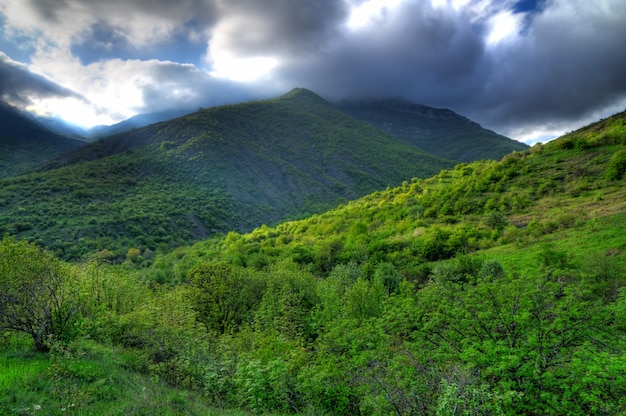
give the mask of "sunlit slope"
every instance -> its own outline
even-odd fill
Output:
[[[593,228],[593,221],[606,217],[613,228],[621,226],[616,232],[623,237],[626,233],[626,228],[620,221],[626,211],[626,114],[622,113],[591,125],[544,145],[537,145],[526,151],[512,153],[499,162],[487,161],[462,164],[429,178],[405,182],[402,186],[377,192],[328,212],[298,221],[286,222],[274,228],[263,228],[244,235],[231,234],[223,241],[209,241],[196,245],[187,261],[193,262],[192,258],[221,258],[243,265],[268,264],[277,258],[288,257],[311,268],[316,274],[325,275],[338,264],[357,262],[372,271],[380,262],[391,262],[407,278],[426,279],[430,269],[429,263],[512,243],[523,244],[536,242],[553,233],[573,229],[573,240],[588,238],[589,228],[577,228],[586,225]],[[626,239],[620,244],[614,244],[615,254],[626,249]]]

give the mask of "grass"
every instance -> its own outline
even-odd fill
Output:
[[[621,270],[623,275],[626,268],[626,238],[624,234],[624,224],[626,224],[626,211],[611,215],[590,219],[574,227],[556,231],[537,238],[530,237],[516,242],[481,251],[476,254],[498,259],[506,269],[513,273],[526,274],[537,270],[538,258],[541,252],[547,248],[566,253],[570,261],[577,265],[586,265],[589,269],[600,268],[606,265]]]
[[[6,346],[0,353],[0,415],[160,415],[168,416],[189,415],[211,415],[244,416],[243,412],[212,408],[204,401],[201,392],[177,389],[155,380],[134,365],[137,360],[136,352],[107,347],[89,340],[82,340],[68,347],[54,349],[50,354],[38,353],[26,342],[22,340],[17,344]]]

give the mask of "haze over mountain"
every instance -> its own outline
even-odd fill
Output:
[[[24,172],[68,151],[82,146],[84,142],[55,134],[31,117],[10,106],[0,103],[0,178]]]
[[[84,136],[88,138],[88,140],[96,140],[96,139],[112,135],[125,132],[134,128],[140,128],[152,124],[176,118],[193,112],[193,110],[177,109],[170,110],[146,114],[140,114],[115,124],[111,125],[106,125],[96,126],[84,131]]]

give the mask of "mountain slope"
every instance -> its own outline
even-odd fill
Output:
[[[81,412],[98,414],[118,408],[120,413],[156,413],[168,408],[191,414],[213,414],[205,405],[216,406],[215,413],[325,414],[626,414],[626,331],[626,117],[624,113],[579,130],[553,142],[507,156],[504,160],[465,163],[432,177],[374,193],[323,214],[271,228],[263,226],[246,235],[232,233],[165,254],[130,249],[121,267],[95,261],[88,265],[62,265],[36,247],[6,237],[0,244],[2,269],[11,277],[4,286],[7,317],[18,316],[20,322],[32,323],[39,315],[22,316],[20,304],[71,317],[53,326],[37,325],[67,338],[52,344],[48,355],[33,354],[33,343],[10,327],[0,349],[6,395],[0,396],[0,408],[13,413],[16,403],[38,403],[35,409],[67,409],[67,395],[59,395],[57,385],[70,386],[71,397],[90,398],[75,405]],[[18,271],[42,269],[60,271],[57,279],[34,297],[26,296],[43,281]],[[120,165],[108,172],[111,178],[126,168]],[[95,260],[111,260],[111,253],[102,252]],[[102,382],[105,378],[119,382],[121,389]],[[162,390],[162,385],[178,387],[189,391]]]
[[[50,131],[43,126],[8,105],[0,104],[0,178],[14,175],[44,163],[61,154],[82,146],[83,142],[58,135]]]
[[[447,109],[437,109],[416,104],[402,100],[385,100],[381,101],[348,101],[335,104],[337,108],[354,117],[390,133],[434,155],[459,162],[467,162],[490,159],[498,160],[509,152],[524,150],[529,146],[483,128],[478,124]]]
[[[323,214],[242,235],[233,233],[155,258],[151,269],[137,271],[142,278],[170,284],[173,292],[193,288],[198,295],[186,297],[213,338],[208,344],[217,353],[211,368],[199,378],[207,390],[225,384],[217,397],[224,397],[232,391],[230,381],[238,368],[252,368],[239,383],[244,386],[227,404],[248,409],[250,385],[263,382],[262,398],[270,394],[279,399],[266,411],[323,414],[427,414],[463,412],[469,414],[625,414],[626,384],[617,382],[626,374],[626,186],[626,114],[620,114],[552,142],[508,155],[504,160],[465,163],[427,179],[381,191]],[[197,357],[180,347],[171,364]],[[196,364],[189,370],[179,368],[179,377],[196,374]]]
[[[175,109],[171,110],[137,115],[118,123],[107,126],[96,126],[90,129],[86,132],[86,136],[91,140],[96,140],[99,138],[121,133],[128,131],[134,128],[138,128],[179,117],[192,112],[193,111]]]
[[[284,223],[274,228],[264,228],[245,235],[229,235],[226,241],[201,243],[191,250],[188,260],[194,262],[219,258],[240,264],[270,264],[278,258],[289,258],[307,266],[318,275],[325,275],[338,265],[355,261],[371,272],[381,262],[391,262],[406,278],[421,279],[427,277],[430,269],[423,264],[509,243],[521,245],[534,242],[560,231],[572,229],[603,217],[618,216],[604,221],[620,225],[611,236],[606,236],[606,244],[616,244],[611,255],[626,255],[625,227],[623,221],[626,210],[626,111],[576,131],[544,145],[536,145],[531,149],[510,154],[501,161],[484,161],[462,164],[426,179],[418,179],[396,188],[379,191],[322,214],[301,220]]]
[[[434,157],[364,123],[347,116],[310,91],[295,90],[277,99],[208,109],[172,120],[106,138],[70,153],[48,165],[44,171],[3,182],[0,197],[7,202],[0,208],[0,226],[6,231],[37,240],[66,258],[74,258],[106,248],[124,252],[131,246],[154,249],[163,245],[175,246],[220,232],[249,230],[261,224],[320,211],[379,189],[400,184],[403,180],[431,175],[444,168],[452,166],[452,162]]]

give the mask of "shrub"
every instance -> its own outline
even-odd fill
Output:
[[[0,331],[21,332],[31,336],[37,349],[41,351],[48,351],[50,339],[65,341],[75,338],[80,316],[80,301],[72,291],[71,279],[73,271],[70,266],[62,263],[50,253],[30,243],[6,237],[0,242],[0,312]]]
[[[614,154],[610,161],[607,169],[606,174],[607,179],[612,180],[619,180],[623,178],[626,171],[626,149],[622,149]]]

